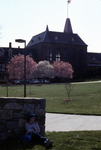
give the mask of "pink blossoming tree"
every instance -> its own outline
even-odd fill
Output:
[[[18,55],[20,56],[15,55],[10,61],[7,66],[9,77],[9,79],[15,80],[19,80],[24,79],[24,55]],[[28,54],[26,57],[26,79],[31,79],[35,77],[34,70],[36,69],[37,65],[37,64],[31,57],[30,58]]]
[[[73,78],[73,72],[74,72],[71,64],[67,62],[59,61],[54,61],[53,64],[55,77],[64,78]]]
[[[67,78],[71,79],[72,77],[73,79],[73,72],[74,72],[71,64],[66,62],[61,61],[59,62],[60,61],[55,61],[53,64],[54,69],[55,77],[62,78],[63,80]],[[70,95],[72,90],[74,86],[69,83],[70,84],[66,84],[65,87],[69,100],[70,100]]]

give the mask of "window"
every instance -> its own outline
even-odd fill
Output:
[[[76,54],[75,50],[72,50],[71,53],[71,58],[74,59],[75,59],[76,55]]]
[[[73,37],[71,40],[73,43],[75,41]]]
[[[79,59],[82,60],[83,58],[83,51],[81,49],[79,52]]]
[[[68,50],[65,50],[64,48],[63,55],[63,60],[66,62],[68,62]]]
[[[83,51],[81,49],[79,52],[79,67],[82,68],[83,68],[83,64],[84,60],[83,55]]]
[[[58,38],[59,37],[55,36],[55,40],[58,40]]]
[[[32,39],[31,42],[32,43],[35,41]]]
[[[52,49],[47,49],[47,60],[50,62],[52,62]]]
[[[74,48],[72,51],[71,49],[71,63],[74,69],[76,66],[76,52]]]
[[[56,50],[56,61],[60,61],[60,50]]]
[[[2,65],[0,63],[0,71],[2,71]]]
[[[42,37],[38,37],[39,41],[41,38]]]
[[[8,57],[10,57],[11,59],[12,55],[12,50],[10,48],[8,51]]]
[[[2,64],[2,71],[5,71],[5,64]]]
[[[4,57],[4,51],[1,47],[0,50],[0,57]]]
[[[32,53],[30,52],[29,56],[32,57]]]
[[[20,56],[21,55],[19,51],[18,56]]]

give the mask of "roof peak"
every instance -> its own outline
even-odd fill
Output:
[[[72,33],[73,34],[71,23],[71,22],[69,18],[67,18],[66,21],[64,29],[65,34],[66,33]]]
[[[47,24],[46,29],[46,31],[49,31],[49,28]]]

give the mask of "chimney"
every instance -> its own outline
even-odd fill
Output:
[[[10,41],[9,43],[9,48],[13,47],[12,46],[12,43]]]

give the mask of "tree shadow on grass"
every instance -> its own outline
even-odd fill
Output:
[[[0,150],[28,150],[26,149],[31,150],[35,149],[34,148],[34,146],[38,145],[38,148],[42,150],[45,149],[45,150],[49,149],[53,149],[51,148],[53,147],[45,148],[45,146],[41,145],[37,142],[29,141],[31,142],[24,143],[26,142],[21,142],[16,138],[9,138],[9,139],[2,141],[0,141]]]
[[[29,95],[35,95],[37,93],[26,93]]]
[[[21,149],[26,150],[27,149],[31,149],[36,145],[39,143],[35,143],[31,141],[26,143],[22,142],[19,142],[18,139],[12,138],[10,138],[6,140],[0,142],[0,150],[16,150]]]

